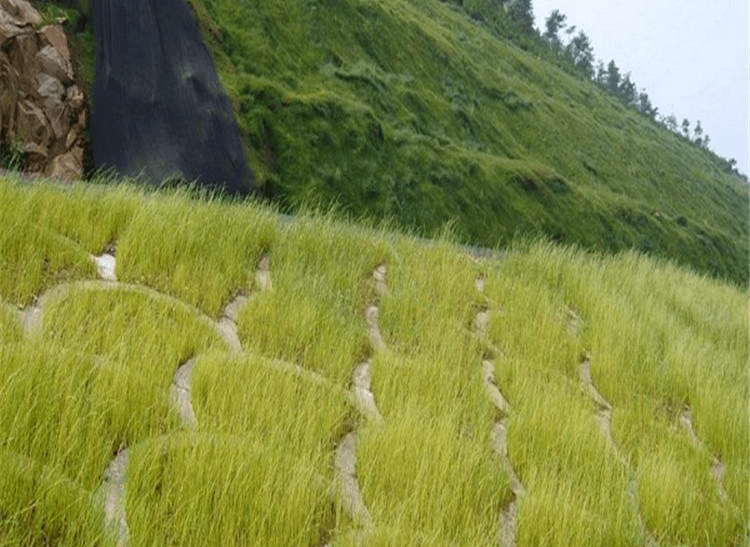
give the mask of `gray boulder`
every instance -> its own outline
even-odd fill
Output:
[[[240,137],[228,99],[223,90],[209,53],[203,42],[191,10],[184,0],[94,0],[93,9],[96,44],[96,79],[94,84],[90,128],[93,156],[96,167],[112,167],[121,175],[139,176],[157,186],[167,178],[177,176],[208,186],[222,188],[231,193],[246,193],[253,189],[255,182],[246,160]]]

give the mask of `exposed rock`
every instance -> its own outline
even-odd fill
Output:
[[[80,179],[83,167],[83,143],[86,118],[86,100],[74,73],[69,40],[62,24],[48,25],[36,31],[35,27],[41,23],[41,14],[26,0],[0,0],[0,139],[7,147],[20,149],[27,157],[22,171],[65,180]]]
[[[155,185],[170,177],[181,176],[204,185],[223,187],[231,192],[248,192],[254,185],[231,107],[189,7],[184,0],[94,0],[94,21],[97,57],[90,130],[94,161],[98,167],[112,167],[123,175],[140,176]]]
[[[30,3],[25,0],[0,0],[0,39],[4,43],[7,39],[26,32],[41,22],[41,15]]]

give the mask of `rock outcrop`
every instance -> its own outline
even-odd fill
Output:
[[[247,192],[253,188],[254,180],[248,166],[229,100],[224,92],[208,50],[204,44],[190,8],[184,0],[95,0],[93,13],[96,39],[96,78],[93,90],[94,106],[91,113],[90,135],[96,167],[112,167],[122,175],[140,176],[155,185],[175,175],[204,185],[221,187],[230,192]]]
[[[81,178],[83,167],[84,132],[87,114],[86,99],[74,72],[69,39],[61,22],[37,29],[42,20],[41,14],[26,0],[0,0],[0,139],[8,148],[18,148],[26,157],[25,165],[20,166],[24,171],[62,180],[73,180]]]

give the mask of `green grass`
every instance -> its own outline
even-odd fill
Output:
[[[642,522],[660,545],[748,546],[749,476],[747,296],[734,285],[634,251],[610,255],[539,241],[513,244],[501,257],[473,258],[454,244],[451,233],[429,242],[385,228],[339,220],[336,212],[310,213],[289,220],[261,203],[233,201],[185,190],[148,192],[131,185],[25,185],[2,178],[0,318],[0,545],[109,545],[99,493],[105,471],[118,449],[131,450],[125,488],[131,545],[497,545],[500,511],[514,498],[506,471],[492,447],[492,429],[498,419],[506,419],[509,458],[526,491],[517,500],[517,545],[642,546]],[[337,444],[348,431],[356,435],[357,479],[373,525],[361,529],[331,495]],[[191,398],[198,426],[187,430],[170,398],[176,367],[194,357]],[[350,390],[355,366],[370,358],[373,395],[384,420],[372,422],[357,412]],[[242,351],[234,354],[216,332],[216,320],[229,299],[240,292],[249,298],[237,321]],[[611,405],[612,448],[597,423],[595,406],[578,383],[582,357],[590,359],[592,382]],[[115,247],[120,285],[97,281],[88,254]],[[511,407],[502,414],[493,407],[483,385],[482,359],[492,360],[496,382]],[[372,347],[366,331],[365,308],[377,302],[384,347]],[[44,309],[36,330],[23,334],[17,308],[35,301]],[[272,289],[260,290],[254,272],[262,255],[269,257]],[[489,312],[487,337],[478,337],[471,326],[478,310]],[[387,291],[379,298],[371,273],[385,263]],[[699,441],[695,445],[679,419],[687,406]],[[724,467],[723,494],[712,473],[714,458]],[[481,294],[474,284],[480,275],[486,280]]]
[[[44,185],[31,195],[21,182],[14,184],[6,182],[0,187],[0,212],[5,228],[0,235],[0,270],[4,271],[0,284],[0,295],[10,303],[22,307],[29,305],[33,297],[56,283],[77,279],[92,279],[96,277],[96,269],[88,257],[88,253],[97,254],[105,250],[107,244],[118,238],[126,218],[131,215],[139,201],[138,193],[132,188],[91,187],[75,186],[66,191],[59,187]]]
[[[540,235],[609,253],[631,248],[674,259],[704,272],[747,285],[748,198],[746,189],[721,169],[722,162],[708,151],[697,149],[634,111],[626,109],[591,83],[582,81],[493,35],[452,4],[430,0],[330,0],[291,5],[284,1],[192,0],[225,86],[234,100],[236,117],[249,145],[253,166],[266,194],[292,210],[311,201],[336,203],[353,214],[392,219],[397,224],[433,237],[450,221],[459,240],[491,247],[509,242],[515,234]]]
[[[139,538],[134,544],[225,545],[316,545],[336,519],[328,498],[328,487],[332,480],[332,455],[338,435],[343,431],[352,414],[344,394],[274,367],[273,362],[256,357],[229,359],[224,355],[213,353],[199,357],[193,379],[193,401],[200,426],[199,433],[145,443],[133,452],[133,489],[128,492],[128,513],[133,515],[132,535]],[[181,507],[180,513],[174,514],[173,507]]]
[[[19,314],[10,306],[0,302],[0,343],[7,343],[17,341],[21,339],[22,332]]]
[[[241,311],[238,323],[239,336],[248,348],[303,366],[321,373],[343,385],[349,385],[353,368],[367,356],[369,346],[363,312],[372,289],[368,280],[376,266],[385,260],[389,253],[386,243],[377,236],[373,238],[352,228],[334,224],[331,218],[304,218],[285,228],[278,244],[268,249],[274,291],[256,294]]]
[[[221,347],[215,334],[206,326],[196,321],[190,312],[179,306],[141,295],[118,291],[72,288],[45,305],[43,331],[29,340],[3,347],[1,420],[4,433],[2,446],[45,462],[60,466],[74,479],[93,491],[98,486],[103,470],[114,452],[137,441],[179,427],[178,418],[169,398],[169,389],[175,369],[191,355],[215,345]]]
[[[276,222],[270,212],[238,204],[232,205],[210,198],[206,200],[194,199],[194,207],[186,208],[184,204],[191,194],[185,190],[178,190],[168,197],[151,198],[132,215],[118,242],[118,279],[147,285],[188,302],[214,318],[237,293],[247,293],[251,287],[253,272],[262,252],[271,246],[277,235]]]
[[[93,505],[90,494],[57,469],[3,449],[0,453],[0,505],[2,512],[0,523],[0,545],[7,547],[21,545],[33,547],[53,544],[68,547],[87,545],[109,546],[114,544],[106,540],[100,525],[104,513]]]
[[[576,380],[577,347],[584,347],[591,355],[592,378],[597,388],[613,406],[612,434],[629,461],[629,471],[636,473],[641,510],[650,531],[667,544],[691,544],[732,545],[740,541],[748,508],[748,439],[747,336],[746,302],[741,294],[723,292],[728,287],[632,253],[601,259],[539,243],[525,253],[510,255],[500,268],[510,281],[490,288],[496,302],[506,310],[493,322],[492,339],[509,355],[498,364],[498,377],[511,387],[529,373],[562,374],[569,383]],[[554,305],[572,307],[584,319],[579,341],[569,340],[569,351],[557,351],[557,362],[532,349],[555,330],[562,336],[562,325],[549,329],[543,321],[552,322]],[[712,455],[720,458],[727,470],[725,482],[729,500],[720,500],[710,473]],[[702,447],[693,446],[678,420],[684,405],[689,405]],[[546,285],[547,302],[558,300],[552,307],[526,286]],[[543,320],[519,321],[520,316],[532,317],[528,308],[542,312]],[[547,388],[533,398],[533,406],[549,397]],[[524,454],[514,455],[519,467],[530,458]],[[542,342],[542,348],[554,347],[552,342]],[[513,413],[509,434],[513,443]],[[560,416],[559,409],[549,416]],[[546,453],[536,448],[531,453]]]
[[[480,368],[480,348],[469,329],[477,298],[474,282],[475,267],[468,258],[457,254],[445,240],[431,248],[425,248],[412,240],[401,240],[394,245],[396,254],[387,271],[388,289],[381,303],[380,323],[386,348],[376,352],[373,362],[373,391],[386,423],[365,425],[358,450],[360,468],[359,475],[365,501],[378,524],[368,537],[367,544],[378,545],[398,540],[404,545],[495,545],[497,533],[496,526],[500,509],[511,497],[508,479],[492,452],[490,436],[494,414],[482,384]]]
[[[557,66],[498,37],[489,25],[479,24],[454,3],[435,0],[318,0],[294,4],[281,0],[189,0],[230,99],[249,159],[263,194],[288,212],[314,204],[336,203],[352,215],[389,220],[395,225],[433,238],[450,222],[459,241],[490,247],[509,244],[515,235],[540,236],[606,253],[634,249],[670,259],[704,273],[745,286],[748,282],[748,192],[737,178],[725,172],[726,161],[691,144],[607,95],[592,82],[583,81]],[[91,25],[73,40],[84,82],[89,87],[94,79],[94,36]]]

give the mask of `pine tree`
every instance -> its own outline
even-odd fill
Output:
[[[627,73],[624,78],[620,83],[617,90],[617,94],[626,106],[636,106],[637,95],[636,86],[630,77],[630,73]]]
[[[594,57],[593,48],[587,35],[581,30],[578,35],[569,43],[566,49],[573,63],[579,71],[589,79],[593,78],[594,72],[594,65],[593,67]]]
[[[597,83],[603,87],[605,87],[606,83],[606,78],[607,74],[605,66],[602,60],[599,60],[597,66],[596,74],[595,79]]]
[[[619,87],[621,79],[621,76],[618,68],[613,60],[611,60],[607,67],[606,77],[605,82],[605,88],[611,95],[615,96],[619,96]]]
[[[700,120],[699,119],[696,123],[693,133],[694,133],[694,143],[698,145],[698,146],[702,146],[703,144],[703,129],[702,129]]]
[[[507,13],[510,19],[519,30],[526,35],[531,36],[534,34],[534,21],[532,0],[514,0],[508,5]]]
[[[558,35],[559,30],[564,27],[566,16],[556,9],[551,12],[551,13],[545,22],[546,29],[543,37],[548,43],[553,50],[559,52],[563,47]]]
[[[674,114],[670,114],[665,120],[665,122],[666,128],[675,133],[677,133],[678,129],[678,125],[676,116]]]
[[[641,113],[647,116],[653,120],[655,120],[658,112],[658,109],[653,106],[648,95],[644,89],[640,92],[639,96],[638,109]]]
[[[684,137],[689,139],[690,131],[690,123],[688,119],[684,118],[681,125]]]

